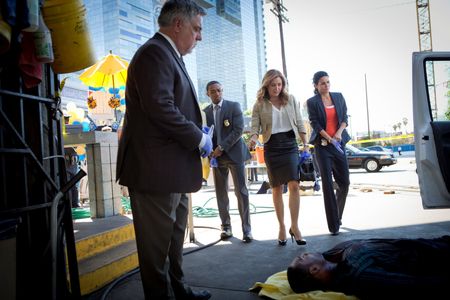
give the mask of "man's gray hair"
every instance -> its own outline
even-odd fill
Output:
[[[180,18],[183,20],[190,20],[196,16],[199,15],[203,16],[206,15],[206,11],[200,6],[191,0],[167,0],[164,4],[161,10],[160,14],[158,18],[158,23],[160,27],[165,27],[169,26],[174,22],[175,18]]]

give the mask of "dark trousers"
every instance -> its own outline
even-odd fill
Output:
[[[321,176],[325,210],[327,219],[329,232],[335,232],[339,231],[341,221],[350,184],[348,163],[345,153],[342,154],[332,145],[323,146],[319,145],[315,145],[314,149]],[[337,186],[335,195],[333,184],[333,176]]]
[[[71,199],[71,206],[74,207],[80,207],[79,194],[79,182],[77,182],[69,191],[69,192]],[[78,169],[76,169],[75,172],[67,172],[67,179],[68,181],[74,177],[78,171]]]
[[[244,163],[238,164],[234,163],[225,153],[217,159],[218,163],[218,167],[213,167],[213,175],[219,214],[223,227],[231,228],[231,223],[229,211],[228,182],[229,171],[232,175],[234,186],[234,190],[238,203],[238,208],[242,224],[243,235],[251,233],[250,215],[249,206],[249,195],[246,183],[245,167]]]
[[[188,213],[188,199],[186,195],[177,193],[157,194],[142,193],[130,189],[130,199],[133,217],[141,276],[145,297],[147,299],[182,299],[188,293],[190,293],[190,288],[185,286],[182,265],[183,257],[182,252]]]

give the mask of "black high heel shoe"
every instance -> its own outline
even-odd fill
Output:
[[[278,240],[278,245],[281,246],[286,246],[287,242],[287,240]]]
[[[304,239],[298,239],[300,240],[295,240],[298,246],[299,245],[306,245],[306,240]],[[290,233],[292,243],[293,243],[295,238],[294,234],[290,228],[289,230],[289,235]]]

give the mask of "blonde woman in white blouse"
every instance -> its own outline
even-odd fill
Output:
[[[282,195],[282,184],[287,184],[289,192],[289,205],[291,221],[289,231],[292,241],[295,240],[298,245],[306,244],[299,229],[298,222],[300,204],[299,181],[299,157],[297,140],[301,138],[305,151],[308,151],[306,133],[300,111],[300,105],[293,96],[288,94],[286,79],[280,71],[272,69],[268,71],[263,78],[262,85],[257,94],[257,100],[253,108],[252,119],[252,135],[250,141],[250,147],[254,146],[260,133],[263,137],[264,149],[264,157],[272,193],[274,205],[279,224],[278,245],[285,246],[287,242],[287,234],[284,222],[284,207]]]

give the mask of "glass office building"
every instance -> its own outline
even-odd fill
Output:
[[[215,80],[220,81],[224,87],[224,97],[240,103],[243,110],[251,109],[256,97],[256,93],[266,69],[263,10],[263,0],[194,0],[206,10],[207,14],[203,19],[203,40],[199,43],[193,52],[185,57],[185,62],[193,82],[197,84],[197,94],[201,103],[208,103],[210,99],[206,96],[205,87],[208,81]],[[110,50],[125,59],[130,60],[137,49],[151,37],[158,30],[157,17],[165,0],[84,0],[87,9],[89,26],[97,60],[108,54]],[[63,92],[64,100],[74,100],[84,93],[78,93],[82,85],[71,79]],[[85,97],[75,102],[81,106],[85,105]]]

